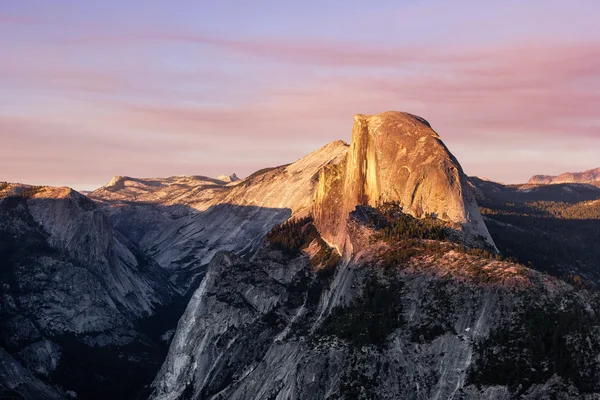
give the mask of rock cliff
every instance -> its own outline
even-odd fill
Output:
[[[231,184],[203,177],[174,177],[162,179],[139,179],[124,177],[115,177],[108,185],[93,192],[90,197],[99,202],[119,232],[135,241],[145,253],[151,255],[171,276],[172,281],[184,292],[194,280],[189,277],[200,274],[217,251],[227,250],[249,257],[256,252],[266,233],[274,226],[293,216],[302,216],[311,213],[319,170],[326,165],[334,164],[346,154],[348,147],[343,141],[335,141],[288,165],[259,170],[243,180]]]
[[[154,374],[158,346],[140,329],[139,322],[170,302],[176,293],[156,263],[145,256],[113,227],[108,218],[93,201],[69,188],[35,187],[8,183],[0,190],[0,360],[0,397],[17,398],[53,398],[77,395],[84,398],[111,397],[117,392],[126,397],[138,389],[132,375]],[[129,349],[128,357],[123,358],[122,351]]]
[[[240,181],[233,175],[215,179],[199,176],[143,179],[119,176],[87,197],[67,188],[35,187],[0,182],[0,398],[64,398],[243,399],[286,399],[405,398],[426,399],[595,398],[600,391],[597,373],[600,368],[600,297],[588,287],[592,270],[579,268],[569,253],[564,261],[564,273],[587,272],[562,281],[503,258],[496,252],[471,190],[490,208],[498,201],[514,217],[513,206],[504,203],[548,199],[597,199],[598,188],[587,185],[567,185],[509,187],[474,179],[469,184],[459,164],[426,120],[406,113],[388,112],[372,116],[356,115],[351,144],[335,141],[289,165],[263,169]],[[597,243],[597,225],[587,217],[597,202],[562,211],[586,218],[585,225],[568,224],[570,241],[550,242],[533,264],[574,248],[574,242]],[[500,214],[488,219],[501,234],[494,236],[504,252],[519,248],[509,241],[521,237],[528,252],[550,219],[541,215],[528,232],[521,217],[505,223]],[[194,294],[174,331],[175,323],[188,299],[185,294]],[[172,338],[168,355],[161,353]],[[151,386],[146,386],[164,361]]]
[[[321,170],[315,199],[314,212],[316,224],[325,240],[333,245],[342,253],[346,244],[346,221],[350,212],[358,205],[375,205],[388,202],[398,202],[405,212],[417,217],[431,215],[449,223],[466,234],[472,241],[478,240],[490,246],[494,245],[480,214],[478,207],[459,163],[442,142],[439,136],[424,119],[410,114],[398,112],[386,112],[372,116],[355,115],[351,143],[347,155],[339,163],[328,165]]]
[[[446,244],[437,250],[418,251],[408,258],[385,262],[400,242],[390,246],[370,239],[374,233],[352,221],[347,229],[352,241],[363,241],[360,251],[331,269],[314,269],[310,251],[292,255],[267,242],[251,262],[246,262],[229,253],[218,253],[211,262],[205,279],[195,293],[178,325],[169,353],[154,383],[151,400],[195,399],[210,400],[291,399],[474,399],[551,398],[578,399],[600,389],[594,372],[599,363],[600,342],[592,332],[600,327],[594,308],[599,304],[597,297],[513,263],[462,253],[459,246]]]

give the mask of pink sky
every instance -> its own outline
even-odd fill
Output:
[[[351,2],[341,10],[334,2],[308,2],[295,6],[260,0],[252,7],[240,8],[238,2],[200,7],[198,2],[142,2],[126,7],[115,1],[92,5],[71,1],[44,2],[22,1],[0,4],[0,43],[4,56],[0,68],[0,173],[0,180],[91,189],[108,182],[113,175],[147,176],[247,174],[261,168],[291,162],[337,138],[349,141],[354,114],[398,110],[418,114],[429,121],[461,163],[467,173],[505,182],[524,182],[533,174],[554,174],[600,167],[600,31],[595,27],[600,5],[597,1],[505,1],[492,5],[467,0],[431,1],[379,1],[366,6]]]

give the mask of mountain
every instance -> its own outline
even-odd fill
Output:
[[[477,178],[469,178],[470,183],[481,207],[485,222],[495,242],[502,253],[536,269],[559,277],[584,279],[589,285],[600,285],[600,249],[597,245],[600,240],[600,188],[591,185],[574,183],[539,185],[506,185]]]
[[[326,248],[308,219],[283,225],[267,240],[253,261],[244,261],[229,253],[218,253],[211,262],[204,280],[196,291],[178,325],[166,360],[153,384],[152,399],[335,399],[358,398],[478,399],[543,398],[584,398],[586,392],[598,390],[596,375],[600,345],[596,332],[600,322],[594,310],[600,305],[597,294],[588,293],[522,266],[476,250],[464,252],[462,244],[412,239],[397,240],[374,228],[364,214],[374,215],[372,208],[361,206],[349,218],[347,230],[351,242],[361,249],[347,260],[323,266],[323,255],[336,250]],[[297,246],[289,246],[288,236],[298,238]]]
[[[161,269],[114,229],[108,218],[93,201],[69,188],[36,187],[4,183],[0,189],[0,277],[2,301],[0,311],[0,343],[10,374],[0,374],[0,390],[20,392],[23,384],[25,393],[42,384],[38,380],[54,382],[47,393],[72,392],[90,395],[90,389],[101,380],[104,390],[134,390],[128,370],[136,368],[150,375],[155,367],[148,370],[148,363],[157,364],[157,347],[141,330],[138,323],[174,298],[176,291],[167,283]],[[82,357],[97,356],[102,353],[103,360],[91,360],[82,366]],[[129,359],[123,359],[120,355],[126,347],[131,349]],[[105,392],[97,389],[96,393],[100,398]],[[110,370],[102,369],[105,364],[110,364]]]
[[[379,202],[400,201],[409,213],[420,216],[437,213],[471,240],[478,239],[483,245],[493,246],[474,199],[465,183],[466,179],[459,165],[426,122],[408,114],[389,112],[372,117],[373,129],[360,130],[355,124],[351,146],[341,141],[333,142],[289,165],[261,170],[232,186],[223,181],[202,177],[174,177],[163,179],[139,179],[117,176],[107,185],[93,192],[89,197],[105,205],[104,209],[120,232],[129,237],[171,274],[171,282],[184,291],[196,280],[189,278],[202,276],[209,261],[218,250],[230,250],[248,258],[257,251],[264,236],[272,227],[291,217],[303,217],[314,210],[317,224],[326,242],[336,242],[329,231],[343,236],[344,218],[356,204],[375,204]],[[335,204],[338,199],[351,199],[350,191],[359,192],[357,187],[343,189],[344,193],[332,189],[329,180],[338,173],[333,171],[352,163],[356,165],[377,166],[378,170],[363,171],[362,185],[374,190],[364,202],[347,201],[344,210]],[[384,142],[369,145],[370,157],[384,151],[381,157],[370,164],[356,157],[357,152],[366,151],[366,147],[358,149],[361,144],[381,137],[394,146],[386,147]],[[393,170],[392,164],[404,172],[412,168],[422,172],[414,173],[405,187],[403,175],[388,176],[386,171]],[[346,181],[358,184],[358,178],[348,175]],[[341,221],[339,226],[327,226],[327,221]],[[368,118],[361,115],[356,121],[368,122]]]
[[[600,305],[597,292],[584,289],[580,280],[562,281],[499,255],[478,211],[468,212],[478,205],[471,190],[484,191],[468,181],[459,165],[424,120],[404,113],[386,113],[370,117],[356,116],[349,152],[327,163],[319,174],[313,212],[303,219],[298,216],[274,228],[252,258],[244,260],[229,252],[217,252],[178,325],[167,358],[152,386],[151,399],[426,398],[498,399],[521,398],[582,398],[600,389],[596,376],[600,343],[597,336],[600,320],[594,311]]]
[[[312,206],[319,170],[327,164],[345,155],[348,147],[343,141],[335,141],[289,165],[260,170],[233,185],[221,181],[203,177],[176,177],[164,179],[137,179],[117,176],[107,185],[90,194],[90,198],[98,202],[120,232],[131,239],[163,268],[180,291],[184,291],[195,282],[194,277],[201,277],[208,263],[218,250],[230,250],[250,258],[258,248],[265,234],[274,226],[293,216],[302,216],[308,214]]]
[[[60,397],[72,392],[83,398],[130,398],[152,379],[164,356],[164,346],[183,311],[190,287],[196,288],[209,261],[218,250],[225,248],[249,258],[259,246],[268,230],[293,215],[305,215],[310,211],[319,169],[346,151],[347,145],[339,140],[289,165],[261,170],[235,185],[202,176],[140,179],[128,177],[115,177],[105,186],[85,196],[68,188],[37,187],[4,183],[0,184],[0,251],[3,304],[0,310],[0,345],[6,352],[6,370],[0,370],[0,393],[36,398],[28,394],[45,390]]]
[[[600,392],[600,339],[598,252],[599,188],[584,184],[508,186],[465,176],[459,163],[426,120],[408,113],[386,112],[374,116],[356,115],[350,144],[337,140],[290,164],[260,170],[240,181],[235,176],[147,178],[119,176],[86,196],[70,189],[0,183],[0,397],[31,399],[41,398],[264,399],[312,398],[335,399],[409,398],[426,399],[595,398]]]
[[[240,180],[240,179],[235,173],[231,175],[220,175],[217,179],[223,182],[228,183],[236,182]]]
[[[516,203],[546,201],[574,203],[584,201],[592,201],[600,198],[600,188],[589,184],[573,183],[545,184],[517,184],[507,185],[475,177],[469,177],[469,184],[478,201],[484,199],[493,200],[499,202],[512,202]]]
[[[189,192],[193,190],[197,191],[224,186],[224,182],[220,180],[202,176],[175,176],[167,178],[135,178],[124,176],[115,176],[104,186],[90,193],[88,197],[100,199],[104,201],[121,202],[125,201],[146,203],[169,204],[175,204],[179,203],[179,198],[186,198],[190,196]]]
[[[397,202],[406,213],[418,217],[432,215],[451,224],[465,233],[467,238],[480,238],[482,244],[493,247],[493,242],[482,219],[466,178],[458,162],[445,146],[438,135],[424,119],[409,114],[396,112],[387,112],[371,116],[355,115],[351,143],[347,156],[321,170],[314,208],[315,221],[323,238],[342,253],[345,242],[345,226],[349,213],[358,205],[374,206],[382,203]]]
[[[558,176],[536,175],[531,178],[528,183],[537,185],[542,184],[572,183],[580,183],[594,185],[600,187],[600,168],[597,168],[583,172],[575,173],[564,173]]]

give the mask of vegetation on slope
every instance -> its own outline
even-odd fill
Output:
[[[363,212],[368,213],[368,223],[377,229],[377,233],[374,238],[390,242],[395,242],[413,239],[425,239],[442,241],[448,239],[448,234],[445,226],[443,222],[437,219],[432,215],[428,214],[424,218],[418,219],[408,214],[404,213],[402,207],[396,202],[387,202],[379,205],[375,208],[367,211],[366,207],[362,206]]]
[[[335,250],[328,246],[326,242],[320,236],[311,216],[298,219],[291,219],[281,224],[274,227],[265,237],[271,244],[275,248],[290,256],[296,256],[306,249],[316,240],[319,250],[311,259],[312,266],[322,266],[325,270],[335,266],[339,260],[339,255]]]
[[[559,304],[548,302],[538,305],[535,298],[530,297],[525,299],[525,307],[520,311],[515,311],[506,315],[489,336],[475,345],[476,354],[475,361],[471,366],[468,375],[469,382],[479,385],[507,385],[513,392],[521,393],[527,390],[531,385],[545,382],[555,374],[571,382],[582,392],[589,392],[598,389],[597,377],[599,372],[596,357],[600,350],[600,342],[598,338],[600,319],[594,314],[585,309],[581,303],[566,298]]]
[[[575,284],[582,280],[578,275],[584,276],[589,283],[600,284],[600,246],[596,245],[600,242],[600,201],[594,202],[567,203],[551,202],[505,203],[485,199],[482,203],[482,213],[486,218],[489,231],[501,252],[537,269],[566,279]]]
[[[442,221],[431,215],[427,215],[423,218],[416,218],[403,212],[402,207],[397,203],[382,203],[375,208],[366,206],[357,207],[353,215],[354,219],[374,229],[375,233],[371,238],[371,242],[382,241],[389,245],[380,255],[380,265],[386,268],[397,267],[405,263],[413,257],[419,255],[423,256],[432,255],[439,257],[451,251],[472,256],[480,259],[500,261],[506,260],[504,256],[490,249],[485,249],[469,246],[463,241],[461,236],[455,232]]]
[[[311,242],[319,236],[316,228],[312,222],[312,217],[308,216],[300,219],[291,219],[281,224],[276,226],[266,235],[266,239],[277,249],[289,255],[296,255],[309,246]]]
[[[380,345],[385,342],[387,337],[404,323],[401,299],[402,282],[393,278],[389,283],[381,282],[375,274],[365,282],[361,297],[353,300],[349,305],[335,307],[320,328],[319,335],[334,336],[347,341],[358,347],[366,345]]]

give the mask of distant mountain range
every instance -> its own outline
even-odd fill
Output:
[[[541,175],[535,175],[527,182],[530,184],[549,184],[572,183],[578,183],[594,185],[600,187],[600,167],[583,172],[573,173],[564,173],[557,176]]]

